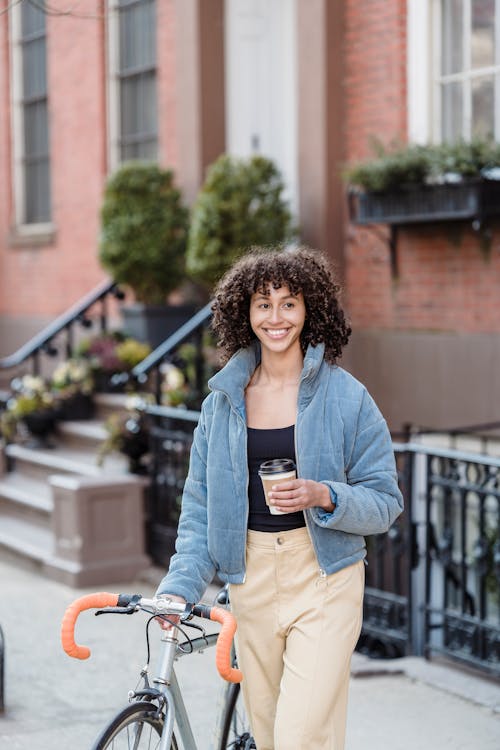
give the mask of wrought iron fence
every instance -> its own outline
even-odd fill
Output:
[[[367,549],[366,585],[364,603],[363,626],[357,649],[363,653],[382,658],[392,658],[406,655],[411,652],[412,636],[411,602],[412,598],[412,571],[418,564],[418,552],[416,544],[416,531],[412,516],[412,471],[413,467],[412,454],[407,452],[396,452],[399,483],[405,499],[406,509],[387,533],[368,537],[366,541]]]
[[[392,658],[412,654],[440,654],[500,677],[500,459],[408,443],[394,444],[400,486],[405,498],[405,511],[388,532],[367,538],[367,568],[364,623],[357,649],[376,657]],[[199,412],[150,406],[147,411],[154,422],[152,430],[152,479],[148,502],[148,528],[149,550],[156,562],[166,566],[173,551],[184,480],[187,473],[193,428],[199,416]]]
[[[151,421],[150,440],[152,461],[150,466],[151,480],[147,493],[146,506],[146,533],[148,552],[156,563],[166,567],[173,552],[185,478],[187,474],[193,431],[199,417],[199,412],[170,407],[148,406],[147,412]]]
[[[427,653],[441,653],[500,676],[500,460],[461,453],[434,450],[427,455],[425,502],[426,506],[425,608],[425,648]]]

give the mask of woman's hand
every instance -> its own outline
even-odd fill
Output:
[[[311,480],[299,478],[283,482],[276,483],[268,495],[270,503],[278,510],[289,513],[292,512],[302,511],[307,508],[314,507],[319,507],[323,509],[327,512],[333,512],[335,505],[332,501],[329,489],[325,484]]]
[[[162,629],[166,630],[170,630],[173,626],[173,624],[177,624],[180,619],[180,615],[169,615],[169,622],[161,617],[156,617],[155,619],[159,624]],[[167,599],[175,602],[179,602],[185,604],[186,600],[182,597],[175,595],[165,594],[161,594],[157,597]]]

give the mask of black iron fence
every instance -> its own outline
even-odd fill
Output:
[[[434,451],[427,453],[425,505],[426,548],[425,567],[425,622],[424,639],[426,651],[441,653],[500,676],[500,459],[448,451]]]
[[[146,510],[146,535],[148,552],[156,563],[166,567],[173,552],[184,484],[188,469],[193,430],[199,418],[199,412],[170,407],[148,406],[147,412],[151,421],[150,440],[152,461],[150,467],[151,482],[147,491]]]
[[[374,656],[392,658],[412,654],[430,655],[438,653],[500,677],[500,459],[410,443],[394,443],[401,490],[405,498],[405,511],[388,533],[367,538],[368,558],[363,630],[357,649]],[[152,422],[152,479],[148,500],[148,529],[149,551],[157,563],[166,566],[173,551],[183,486],[188,466],[192,434],[199,412],[160,407],[148,407]]]
[[[418,565],[418,551],[416,539],[416,526],[412,519],[412,492],[413,462],[411,453],[397,451],[396,456],[399,483],[405,499],[405,511],[397,520],[387,534],[375,535],[367,538],[367,561],[363,627],[357,648],[361,652],[382,658],[391,658],[400,657],[411,653],[412,645],[412,572]]]

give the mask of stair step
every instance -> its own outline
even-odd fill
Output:
[[[89,450],[73,449],[67,446],[59,446],[53,449],[43,449],[29,448],[15,444],[11,444],[6,447],[5,451],[8,458],[15,461],[16,469],[29,477],[43,478],[55,473],[77,474],[87,476],[101,476],[111,474],[122,474],[127,472],[128,463],[126,457],[118,454],[107,457],[103,466],[97,466],[96,450]]]
[[[0,478],[0,497],[21,506],[42,512],[51,513],[53,509],[52,495],[51,490],[47,482],[42,481],[38,481],[17,472],[11,472]]]
[[[78,448],[87,453],[92,448],[96,454],[100,445],[108,436],[108,432],[105,428],[103,422],[99,420],[91,420],[73,421],[60,422],[57,429],[58,443],[62,443],[65,447]]]
[[[53,553],[53,534],[49,528],[44,528],[28,522],[26,519],[14,517],[2,517],[0,525],[0,546],[3,547],[21,557],[30,559],[38,562],[42,562],[51,557]]]
[[[126,411],[129,395],[124,393],[95,393],[93,398],[97,413],[97,418],[104,420],[113,413],[118,412]]]

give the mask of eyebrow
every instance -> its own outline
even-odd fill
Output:
[[[268,300],[270,296],[270,294],[259,293],[255,293],[256,295],[256,299],[263,299]],[[297,295],[291,293],[287,295],[284,295],[286,296],[280,298],[281,300],[290,299],[298,299]]]

